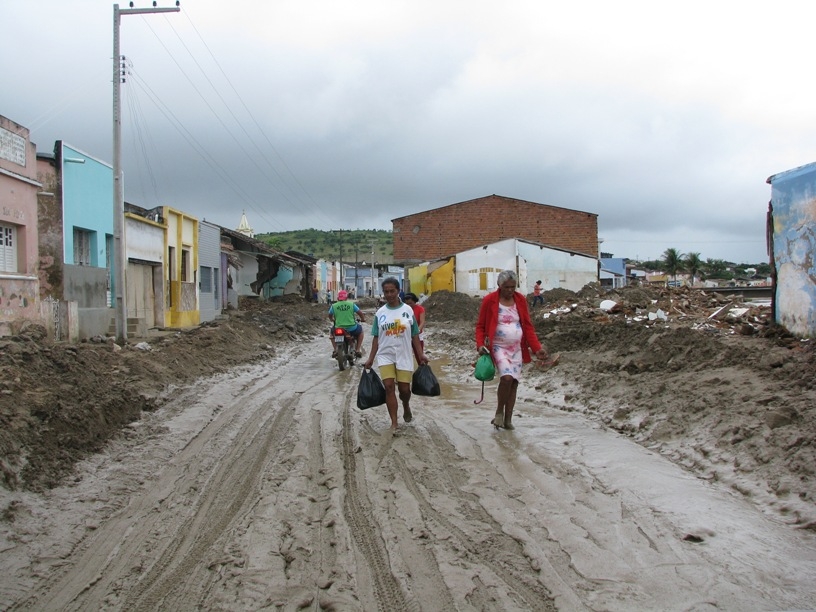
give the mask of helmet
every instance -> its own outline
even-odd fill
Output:
[[[344,290],[340,290],[337,294],[337,299],[340,301],[345,301],[348,297],[348,292]]]

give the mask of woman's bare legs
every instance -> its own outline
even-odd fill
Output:
[[[511,421],[516,400],[518,384],[518,380],[511,378],[510,387],[504,412],[504,428],[510,430],[515,429]]]
[[[391,421],[391,431],[396,431],[398,424],[398,405],[396,391],[396,382],[394,378],[386,378],[382,380],[386,393],[386,404]]]
[[[511,421],[517,393],[518,381],[509,375],[503,375],[500,380],[497,393],[498,404],[496,413],[493,422],[494,426],[509,429],[515,429]]]
[[[410,383],[403,382],[399,382],[398,387],[399,397],[403,406],[403,417],[405,422],[408,423],[412,421],[412,414],[409,403],[411,396]]]

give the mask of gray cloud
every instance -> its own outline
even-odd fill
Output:
[[[225,5],[213,0],[188,0],[179,14],[122,17],[122,50],[131,64],[123,98],[123,146],[126,199],[140,205],[167,204],[228,227],[236,227],[243,209],[258,232],[303,228],[389,228],[392,218],[492,193],[598,213],[602,248],[619,256],[659,257],[667,247],[740,262],[765,261],[765,215],[770,194],[766,176],[814,160],[814,113],[804,26],[816,9],[796,1],[773,13],[762,3],[672,4],[590,2],[562,7],[524,0],[503,5],[482,1],[393,4],[362,1],[351,7],[316,0],[290,5],[244,0]],[[100,0],[7,3],[0,54],[15,58],[4,75],[0,113],[29,128],[40,151],[50,151],[59,138],[106,162],[112,159],[111,91],[112,3]]]

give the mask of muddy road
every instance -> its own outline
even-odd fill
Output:
[[[545,374],[557,392],[542,392],[531,379],[521,382],[515,431],[496,431],[489,425],[495,392],[489,382],[484,404],[474,405],[480,389],[463,360],[434,359],[431,363],[443,386],[442,398],[413,398],[414,420],[390,437],[385,406],[360,412],[354,404],[360,368],[338,372],[322,337],[267,362],[246,366],[168,392],[165,406],[131,425],[126,434],[81,464],[71,482],[41,494],[18,492],[13,528],[0,542],[0,608],[11,610],[713,610],[803,609],[816,606],[816,549],[813,534],[776,521],[727,488],[696,478],[663,457],[581,415],[559,409],[569,382],[557,368]]]

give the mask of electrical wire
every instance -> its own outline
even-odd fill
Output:
[[[184,16],[188,21],[216,66],[250,118],[253,124],[257,130],[264,138],[269,147],[275,154],[294,181],[319,212],[331,223],[332,220],[328,218],[320,205],[305,188],[286,162],[253,114],[244,100],[228,76],[205,40],[195,25],[190,18],[188,11],[184,11]],[[270,166],[273,167],[272,163],[266,156],[262,149],[256,145],[256,147]],[[254,140],[251,139],[254,145]]]
[[[277,191],[286,202],[293,208],[305,208],[302,204],[298,206],[290,200],[287,196],[276,184],[263,168],[257,162],[257,157],[251,154],[245,147],[242,141],[231,131],[217,111],[213,107],[171,52],[149,24],[148,27],[187,80],[200,98],[210,110],[220,124],[232,138],[239,148],[260,173],[264,176],[270,186]],[[227,108],[229,107],[220,95],[212,82],[195,59],[196,64],[205,76],[210,85]],[[238,119],[233,113],[233,118],[250,141],[258,148]],[[257,211],[266,222],[272,223],[263,213]],[[284,184],[283,179],[274,167],[269,164]],[[190,50],[184,45],[188,52]],[[264,153],[258,149],[262,155]]]
[[[278,227],[281,231],[285,231],[281,225],[273,220],[267,219],[262,210],[241,185],[230,176],[212,155],[206,147],[202,145],[184,125],[183,123],[140,76],[134,69],[131,82],[147,94],[159,110],[191,147],[224,183],[250,208],[269,223]]]

